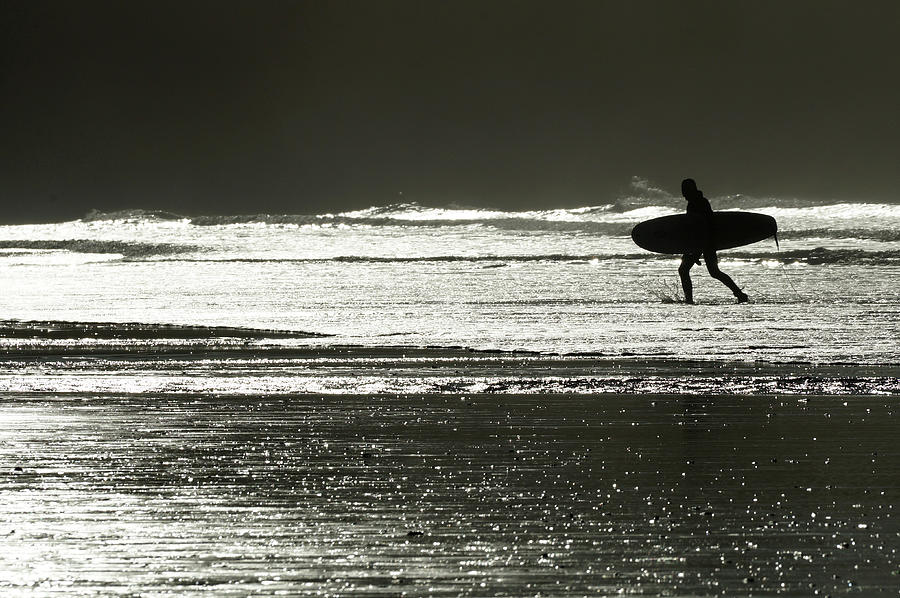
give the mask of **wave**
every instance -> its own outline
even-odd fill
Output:
[[[78,253],[109,254],[118,254],[130,259],[136,259],[157,256],[175,255],[199,250],[195,246],[161,243],[154,243],[98,240],[84,239],[70,239],[68,240],[0,240],[0,250],[24,250],[39,251],[62,250]]]
[[[95,209],[90,211],[81,220],[85,222],[116,221],[178,220],[184,220],[186,217],[173,213],[160,210],[136,209],[129,209],[110,212],[103,212]]]
[[[429,207],[414,203],[395,204],[333,214],[260,214],[195,216],[185,219],[192,224],[201,226],[241,224],[278,224],[299,225],[318,224],[423,225],[427,226],[533,220],[547,223],[634,222],[661,215],[682,213],[684,209],[683,201],[666,203],[617,203],[561,209],[514,211],[481,208]],[[727,201],[710,200],[716,210],[754,210],[785,218],[820,218],[834,220],[852,220],[860,218],[900,219],[900,205],[889,204],[849,203],[804,205],[793,206],[770,199],[747,202],[745,198],[731,198]]]
[[[479,224],[532,226],[529,222],[553,226],[575,226],[601,223],[638,221],[644,218],[678,211],[667,206],[645,206],[628,211],[617,210],[615,205],[590,206],[571,209],[560,209],[536,211],[505,211],[485,209],[449,207],[445,208],[428,207],[417,204],[394,204],[386,206],[379,206],[356,211],[322,215],[283,214],[208,215],[189,218],[191,224],[199,226],[219,226],[257,224],[306,226],[311,225],[326,226],[345,225],[433,227],[474,225]]]
[[[604,236],[627,236],[636,222],[650,218],[677,213],[674,209],[662,206],[650,206],[626,212],[616,212],[609,206],[598,206],[574,209],[527,212],[504,212],[488,210],[463,210],[444,208],[428,208],[406,205],[400,206],[388,206],[340,214],[308,215],[272,214],[201,216],[189,219],[190,225],[206,227],[249,226],[265,226],[329,228],[357,227],[378,228],[444,228],[487,227],[497,230],[520,231],[566,231],[586,233]]]
[[[900,220],[900,205],[877,203],[839,203],[811,206],[790,207],[774,203],[758,209],[778,219],[800,219],[811,218],[829,221],[853,221],[861,219],[869,219],[877,221],[895,221]]]
[[[188,218],[189,223],[196,226],[219,226],[242,225],[281,225],[304,226],[311,225],[315,226],[332,223],[337,223],[335,217],[327,215],[279,214],[245,214],[243,215],[212,215],[196,216]]]
[[[678,260],[681,256],[649,253],[641,251],[623,253],[495,255],[370,256],[347,255],[325,258],[284,258],[278,257],[191,258],[176,260],[184,262],[261,263],[357,263],[361,264],[418,263],[463,263],[482,264],[486,267],[500,267],[507,264],[548,262],[555,263],[593,263],[610,260]],[[756,262],[773,261],[786,264],[803,263],[811,265],[834,264],[862,264],[879,265],[900,261],[900,250],[874,251],[851,249],[832,249],[819,247],[808,250],[774,250],[766,249],[750,251],[744,250],[731,250],[719,252],[719,258],[724,260],[733,259]]]
[[[250,215],[200,216],[189,219],[190,224],[196,226],[282,226],[330,228],[355,227],[443,228],[448,227],[488,227],[500,230],[553,231],[572,231],[608,235],[627,235],[635,224],[647,219],[681,213],[683,206],[651,205],[622,210],[621,206],[605,205],[568,209],[516,212],[474,209],[429,208],[412,204],[398,204],[345,213],[317,215],[263,214]],[[790,230],[801,231],[828,232],[843,231],[841,237],[853,236],[846,231],[851,229],[855,235],[871,239],[872,230],[891,231],[887,238],[891,239],[900,223],[900,206],[885,204],[838,204],[803,208],[792,208],[761,206],[752,210],[771,215]],[[734,209],[749,209],[737,204]]]
[[[900,261],[900,250],[870,251],[859,249],[831,249],[819,247],[809,250],[799,250],[779,252],[768,256],[753,255],[752,258],[763,259],[775,259],[784,263],[801,262],[812,265],[845,264],[855,264],[878,265]],[[730,253],[734,257],[746,257],[739,253]]]
[[[162,210],[132,209],[109,212],[91,211],[81,222],[104,222],[181,221],[196,226],[264,225],[283,226],[412,226],[425,227],[483,225],[505,228],[564,230],[582,228],[589,230],[590,226],[602,223],[636,223],[647,218],[683,212],[685,203],[682,197],[658,187],[645,178],[632,176],[628,190],[613,200],[582,207],[520,211],[460,205],[452,203],[444,206],[428,206],[414,202],[397,203],[344,212],[320,214],[288,214],[270,213],[186,216]],[[813,218],[829,221],[867,219],[900,221],[900,205],[862,202],[836,202],[825,199],[757,196],[732,194],[709,197],[714,209],[761,211],[782,220]]]
[[[488,227],[502,230],[573,231],[607,235],[628,234],[631,226],[643,220],[683,212],[685,201],[641,179],[632,181],[631,192],[609,203],[571,208],[519,211],[455,205],[428,206],[413,202],[374,206],[359,210],[322,214],[246,214],[185,216],[159,210],[127,210],[105,213],[93,211],[80,221],[91,223],[108,223],[174,222],[201,227],[253,226],[338,228],[343,227]],[[816,200],[747,196],[738,194],[711,198],[712,206],[718,210],[741,210],[762,212],[775,217],[783,229],[806,230],[852,229],[859,231],[900,229],[900,205],[880,203],[838,203]]]
[[[812,227],[805,229],[796,229],[780,230],[778,234],[779,240],[814,239],[854,239],[884,242],[900,242],[900,230],[892,228],[862,228],[858,227],[842,228],[830,228]]]

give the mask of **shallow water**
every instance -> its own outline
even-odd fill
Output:
[[[340,215],[170,218],[139,212],[57,224],[0,227],[0,276],[6,290],[2,319],[98,322],[140,322],[294,330],[333,335],[336,344],[443,346],[564,353],[601,352],[609,355],[780,362],[893,364],[899,362],[900,314],[900,207],[880,204],[798,205],[783,200],[715,199],[715,207],[748,207],[777,216],[782,237],[780,249],[770,240],[720,254],[720,265],[750,294],[753,304],[737,306],[727,289],[699,267],[694,269],[696,307],[673,304],[680,296],[676,257],[652,254],[635,247],[628,233],[639,220],[680,210],[684,200],[653,197],[625,207],[614,205],[523,213],[394,206]]]
[[[900,364],[811,363],[744,360],[618,357],[600,353],[562,355],[533,352],[478,351],[463,347],[359,346],[332,344],[332,339],[298,333],[244,329],[50,322],[0,322],[0,393],[166,393],[242,396],[260,394],[442,394],[446,393],[541,394],[578,393],[605,394],[675,393],[697,395],[722,394],[839,395],[900,394]]]
[[[717,208],[754,209],[777,217],[783,246],[762,243],[721,254],[721,266],[751,295],[752,305],[734,305],[726,289],[696,268],[694,306],[678,305],[677,259],[649,254],[634,247],[627,233],[640,220],[677,211],[683,201],[656,193],[605,206],[521,213],[401,205],[336,215],[184,218],[138,211],[55,224],[0,227],[0,278],[4,285],[0,344],[0,594],[16,596],[323,595],[611,595],[620,593],[682,596],[895,594],[900,578],[900,534],[894,514],[900,477],[893,409],[900,391],[900,207],[880,204],[839,204],[739,197],[713,199]]]
[[[543,595],[628,594],[686,596],[785,595],[895,595],[900,567],[900,528],[894,506],[900,498],[900,454],[895,443],[895,399],[866,397],[491,395],[318,396],[6,395],[0,404],[0,523],[6,546],[0,558],[0,589],[6,595],[395,595]]]

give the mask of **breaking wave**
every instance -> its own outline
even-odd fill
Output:
[[[97,210],[92,210],[81,219],[84,222],[117,221],[135,221],[158,220],[185,220],[184,216],[161,210],[131,209],[108,212],[104,212]]]
[[[179,221],[197,226],[265,225],[286,226],[417,226],[424,227],[482,225],[500,228],[532,230],[590,230],[591,226],[614,223],[634,223],[649,218],[683,211],[684,202],[680,194],[670,192],[639,176],[632,176],[629,185],[618,197],[584,207],[523,211],[515,211],[451,204],[435,207],[412,202],[390,204],[330,214],[247,214],[186,216],[167,211],[132,209],[104,212],[93,210],[83,218],[81,222],[104,222]],[[714,209],[761,211],[781,220],[812,218],[825,221],[825,228],[836,221],[866,218],[891,221],[897,226],[884,226],[895,230],[900,228],[900,205],[859,202],[836,202],[828,199],[752,196],[742,194],[710,196]]]
[[[345,228],[354,227],[377,228],[431,228],[470,227],[512,231],[569,232],[608,236],[628,236],[635,223],[660,216],[681,213],[681,205],[647,205],[625,209],[622,205],[610,204],[577,208],[518,212],[453,207],[435,208],[412,204],[395,204],[351,212],[318,215],[286,214],[209,215],[184,218],[173,216],[167,220],[181,220],[188,226],[207,227],[246,227]],[[779,222],[780,236],[784,238],[817,236],[824,238],[858,238],[892,242],[900,240],[900,206],[885,204],[834,204],[793,208],[772,205],[748,206],[742,203],[714,202],[716,209],[734,209],[753,210],[773,216]],[[123,220],[113,217],[104,220],[119,222]]]
[[[443,206],[429,206],[414,202],[374,206],[363,209],[325,214],[245,214],[185,216],[166,211],[133,209],[105,213],[94,210],[80,221],[91,223],[118,223],[165,222],[200,227],[289,227],[305,228],[384,227],[403,228],[475,227],[514,231],[558,231],[610,236],[626,236],[634,224],[650,218],[684,212],[684,201],[681,196],[661,188],[644,178],[635,176],[619,197],[589,206],[541,210],[518,211],[450,204]],[[741,194],[710,197],[714,209],[756,211],[776,217],[783,238],[800,235],[828,238],[855,238],[889,241],[900,241],[900,204],[837,202],[812,198],[758,197]]]
[[[218,215],[200,216],[189,219],[190,223],[197,226],[262,225],[275,225],[336,227],[334,226],[408,227],[489,226],[500,229],[523,230],[578,230],[606,232],[603,227],[619,224],[618,230],[626,230],[625,226],[644,219],[678,212],[667,206],[646,206],[627,211],[616,210],[614,205],[594,206],[570,209],[516,212],[466,208],[435,208],[412,204],[395,204],[336,214],[309,215],[271,214],[241,215]]]
[[[325,258],[243,257],[209,257],[177,259],[184,262],[270,263],[347,263],[369,264],[409,263],[463,263],[482,264],[483,268],[500,267],[508,264],[549,262],[554,263],[583,263],[588,264],[601,260],[638,260],[659,259],[678,260],[681,256],[656,254],[645,252],[628,252],[624,253],[568,254],[488,255],[373,256],[355,255],[345,255]],[[721,260],[733,259],[756,262],[774,261],[785,264],[800,263],[812,265],[833,264],[882,264],[900,261],[900,250],[876,251],[849,249],[831,249],[819,247],[809,250],[791,250],[787,251],[763,249],[750,251],[732,250],[721,251],[718,255]]]

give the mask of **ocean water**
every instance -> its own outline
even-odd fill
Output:
[[[133,322],[300,331],[328,335],[330,344],[447,346],[554,353],[736,361],[883,364],[897,364],[900,321],[900,206],[864,203],[831,204],[739,197],[713,198],[715,209],[747,209],[775,216],[779,226],[779,248],[772,239],[720,254],[720,266],[751,296],[751,305],[734,305],[730,292],[698,266],[693,269],[697,306],[678,305],[681,293],[677,272],[679,258],[644,252],[629,239],[630,227],[643,219],[682,211],[683,199],[657,195],[627,198],[613,204],[562,210],[511,212],[402,204],[347,213],[306,216],[276,215],[186,217],[143,211],[93,215],[73,222],[0,227],[0,278],[4,284],[3,319],[93,322]]]
[[[609,204],[571,209],[519,212],[401,204],[339,214],[188,217],[140,210],[108,214],[94,213],[74,222],[0,227],[0,278],[4,283],[3,318],[9,325],[0,342],[14,351],[72,352],[73,347],[128,346],[137,351],[228,348],[228,376],[211,376],[222,356],[206,354],[205,376],[197,376],[197,358],[180,373],[160,363],[123,379],[120,361],[91,359],[81,363],[90,376],[37,368],[24,383],[19,369],[0,379],[8,388],[66,388],[72,391],[175,388],[192,392],[439,392],[446,390],[529,392],[620,392],[623,380],[651,381],[633,391],[708,392],[717,387],[695,384],[698,374],[718,380],[720,392],[896,392],[900,322],[900,206],[868,203],[830,204],[773,198],[725,197],[712,199],[715,209],[748,209],[776,217],[780,238],[720,253],[720,266],[751,296],[751,304],[737,306],[729,291],[700,267],[693,269],[697,306],[682,305],[677,256],[652,254],[635,246],[628,235],[636,222],[681,211],[684,200],[644,186],[641,193]],[[462,362],[421,356],[432,365],[399,377],[385,373],[410,368],[407,362],[343,364],[343,357],[306,353],[276,359],[272,351],[348,346],[465,348],[478,351]],[[542,371],[503,373],[483,351],[522,352],[559,358]],[[82,322],[90,325],[54,335],[28,333],[28,322]],[[152,325],[191,327],[207,331],[176,339]],[[320,365],[330,358],[336,366],[330,370]],[[115,326],[140,322],[145,328]]]
[[[0,594],[12,596],[403,596],[643,595],[716,596],[897,595],[900,543],[895,508],[900,492],[895,417],[900,389],[900,206],[740,197],[712,198],[714,208],[767,212],[779,221],[779,239],[720,253],[720,266],[751,296],[751,303],[737,306],[726,288],[695,267],[695,306],[679,304],[678,258],[643,252],[628,237],[635,222],[681,211],[684,200],[647,188],[616,203],[563,210],[512,212],[402,204],[340,214],[187,217],[143,210],[87,216],[74,222],[0,227],[0,538]]]

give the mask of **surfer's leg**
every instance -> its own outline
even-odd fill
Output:
[[[714,251],[709,251],[704,253],[704,257],[710,276],[720,281],[728,287],[738,300],[739,303],[745,303],[748,299],[747,295],[743,293],[733,280],[726,274],[719,269],[717,256]]]
[[[693,303],[692,288],[692,282],[690,276],[690,270],[697,260],[697,256],[689,254],[684,254],[678,271],[680,277],[685,299],[685,303],[689,304]]]

